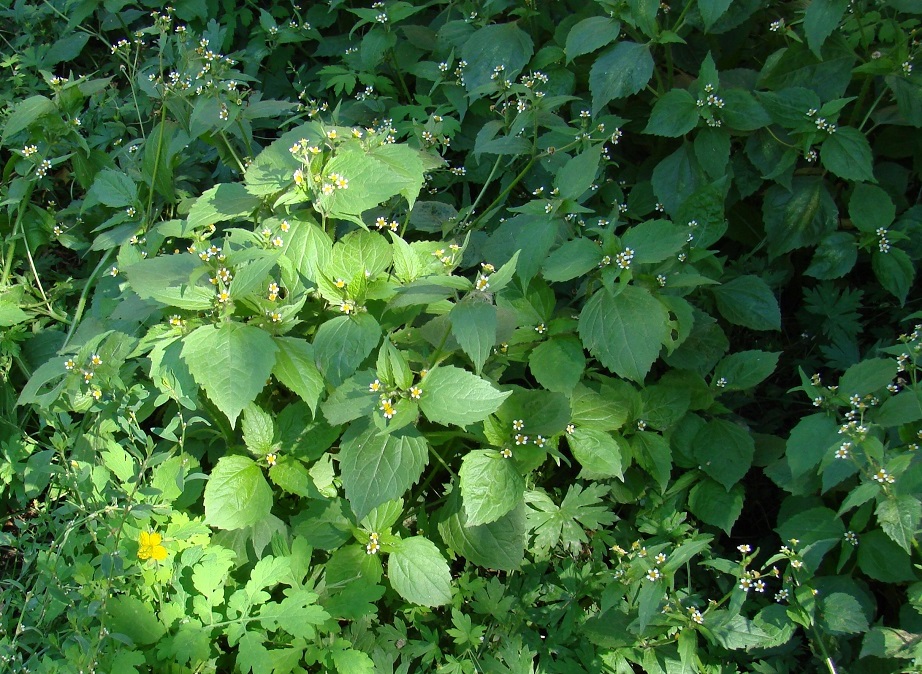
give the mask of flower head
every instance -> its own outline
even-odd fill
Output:
[[[137,554],[138,558],[142,560],[153,559],[159,561],[166,559],[167,555],[167,550],[162,544],[162,537],[159,533],[153,532],[141,531],[139,538],[139,548]]]

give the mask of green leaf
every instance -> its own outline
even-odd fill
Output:
[[[824,280],[840,278],[852,270],[857,260],[858,249],[854,236],[846,232],[834,232],[823,238],[816,250],[809,266],[804,272],[805,275]]]
[[[763,216],[768,243],[768,249],[770,256],[774,257],[795,249],[815,245],[838,227],[838,211],[834,201],[821,177],[807,176],[797,176],[792,182],[790,191],[779,185],[773,185],[766,191],[763,206]]]
[[[785,457],[789,466],[793,478],[797,479],[812,469],[818,466],[831,447],[839,444],[841,440],[835,420],[825,414],[820,413],[803,417],[792,430],[786,445]]]
[[[695,99],[687,90],[676,88],[669,91],[657,100],[650,114],[649,120],[644,133],[668,137],[678,137],[687,133],[696,127],[700,118],[699,112]]]
[[[688,410],[691,402],[689,390],[672,383],[662,383],[644,387],[640,393],[641,404],[642,410],[640,416],[649,426],[657,430],[665,431],[678,423]]]
[[[245,445],[250,452],[259,458],[272,450],[275,433],[274,423],[272,417],[255,403],[252,403],[245,408],[241,424],[241,428]]]
[[[848,211],[854,225],[862,232],[875,232],[879,227],[888,228],[895,220],[896,208],[889,194],[880,187],[863,183],[857,183],[854,188],[848,203]]]
[[[755,449],[754,441],[752,435],[738,424],[721,419],[714,419],[706,424],[696,433],[692,443],[693,454],[704,472],[721,484],[728,490],[742,479],[751,467]]]
[[[753,387],[765,380],[777,367],[780,352],[766,352],[758,350],[749,350],[728,355],[719,362],[714,371],[713,381],[725,380],[719,386],[725,390],[743,390]]]
[[[574,457],[584,469],[582,473],[591,479],[614,477],[623,480],[623,471],[622,448],[620,444],[610,433],[590,428],[577,428],[571,433],[567,435],[567,441]]]
[[[528,362],[530,370],[536,381],[549,391],[560,392],[569,394],[581,379],[586,366],[586,360],[581,343],[573,336],[565,335],[559,337],[555,337],[543,342],[531,351]]]
[[[723,16],[732,3],[732,0],[697,0],[698,8],[701,16],[705,31],[708,32],[715,22]]]
[[[376,377],[372,370],[363,370],[343,382],[327,399],[321,406],[324,415],[329,423],[334,426],[343,424],[363,416],[371,414],[380,404],[379,394],[371,392],[370,386]]]
[[[47,97],[40,95],[35,95],[22,100],[17,103],[14,110],[8,117],[2,133],[2,141],[5,145],[11,136],[27,128],[34,122],[46,115],[55,112],[56,108],[53,102]]]
[[[729,491],[720,484],[710,479],[706,478],[691,489],[688,502],[691,513],[704,523],[719,527],[729,535],[734,524],[742,513],[745,492],[741,484],[734,485]]]
[[[336,649],[331,651],[333,661],[338,674],[374,674],[376,670],[372,658],[365,652],[350,648],[343,650]]]
[[[278,348],[270,335],[259,328],[234,322],[225,322],[216,327],[212,325],[201,326],[184,338],[182,357],[186,362],[193,377],[219,409],[226,414],[233,427],[242,409],[252,402],[263,388],[274,367]]]
[[[860,570],[872,579],[885,583],[898,583],[917,580],[911,564],[910,557],[901,547],[882,531],[878,529],[864,533],[861,537],[858,549],[858,566]]]
[[[648,431],[634,434],[631,438],[630,447],[638,465],[654,479],[663,493],[669,483],[672,466],[672,456],[670,446],[662,435]]]
[[[687,227],[680,227],[666,220],[648,220],[630,228],[622,237],[622,243],[625,248],[630,248],[634,251],[633,264],[660,262],[674,256],[686,244],[689,231]]]
[[[917,498],[907,494],[888,497],[879,503],[876,510],[878,522],[887,536],[909,554],[922,516],[922,506]]]
[[[601,54],[595,61],[590,70],[589,85],[592,96],[593,115],[597,115],[608,102],[635,94],[642,90],[653,75],[654,65],[649,46],[628,41],[621,41]]]
[[[623,396],[612,395],[613,391],[607,388],[603,389],[601,394],[579,383],[575,388],[571,396],[572,420],[576,426],[592,428],[599,430],[616,430],[622,427],[629,417],[633,415],[632,404],[636,398],[636,393],[633,400]],[[626,388],[633,392],[633,388],[625,384]]]
[[[315,414],[321,396],[325,389],[325,383],[322,375],[315,364],[314,350],[311,344],[305,340],[291,337],[273,337],[274,343],[279,347],[272,373],[278,380],[307,403],[311,410]]]
[[[424,174],[428,169],[424,167],[420,152],[406,145],[390,143],[378,146],[370,151],[368,156],[380,161],[394,174],[402,178],[398,193],[406,199],[410,210],[414,206],[424,181]]]
[[[915,273],[914,265],[907,253],[897,247],[892,247],[885,253],[875,250],[872,254],[872,268],[877,279],[886,290],[899,300],[901,306],[905,304],[907,296],[913,284]]]
[[[614,41],[618,36],[620,29],[620,23],[606,16],[597,16],[584,19],[573,25],[567,35],[565,50],[568,63],[579,56],[590,53]]]
[[[421,536],[414,536],[402,540],[396,544],[388,559],[388,577],[392,586],[402,598],[410,602],[425,606],[439,606],[447,604],[451,601],[451,576],[448,563],[433,542]]]
[[[259,197],[251,194],[243,184],[237,183],[228,183],[215,186],[203,193],[195,202],[189,212],[188,219],[189,227],[196,229],[232,219],[249,217],[260,205]]]
[[[898,110],[911,126],[922,127],[922,86],[913,79],[899,75],[890,75],[885,78],[886,83],[892,91],[897,103]]]
[[[160,640],[166,632],[166,628],[157,618],[152,607],[136,598],[125,595],[119,595],[108,599],[105,605],[106,617],[106,626],[109,632],[127,636],[136,645],[146,645],[153,644]]]
[[[517,419],[524,423],[523,433],[532,436],[539,434],[549,436],[563,432],[571,417],[570,405],[565,395],[536,389],[526,389],[514,388],[510,397],[506,399],[496,413],[497,418],[511,430]]]
[[[204,275],[199,276],[196,282],[192,283],[193,276],[203,265],[196,255],[186,254],[163,255],[148,259],[143,259],[124,270],[132,289],[143,299],[152,299],[169,306],[198,311],[212,308],[215,298],[215,291]]]
[[[922,419],[922,389],[917,388],[913,389],[905,389],[882,404],[874,421],[881,426],[896,426],[917,421]]]
[[[375,319],[368,313],[359,313],[352,316],[339,316],[325,322],[318,329],[313,342],[315,358],[320,369],[333,386],[338,386],[356,371],[359,366],[378,344],[381,338],[381,328]]]
[[[526,32],[519,28],[516,22],[492,24],[479,29],[472,34],[463,45],[461,54],[467,65],[464,69],[463,84],[474,99],[481,95],[478,90],[491,84],[496,67],[502,66],[502,78],[514,80],[527,64],[535,50],[532,40]]]
[[[559,192],[559,199],[576,199],[587,191],[594,182],[598,171],[603,145],[599,144],[591,147],[567,161],[557,172],[554,183]]]
[[[730,133],[724,129],[707,127],[697,131],[694,140],[694,148],[695,156],[710,178],[719,179],[724,175],[730,158],[731,140]],[[710,245],[709,242],[702,245]]]
[[[725,104],[722,115],[725,126],[736,131],[752,131],[767,126],[772,122],[768,114],[751,93],[742,89],[730,89],[722,93]]]
[[[326,272],[331,279],[341,278],[347,280],[354,278],[356,274],[365,272],[368,278],[374,278],[384,271],[391,263],[392,259],[391,246],[380,233],[359,229],[351,232],[340,239],[333,247],[329,270],[320,270]]]
[[[316,604],[318,594],[302,589],[293,589],[286,592],[286,597],[280,602],[268,602],[262,605],[259,609],[258,615],[260,623],[268,630],[274,630],[280,628],[293,636],[308,639],[315,638],[317,631],[315,627],[321,625],[329,619],[330,615],[321,607]]]
[[[460,488],[466,519],[466,526],[475,526],[495,521],[512,510],[522,502],[525,485],[524,479],[519,473],[514,462],[501,456],[498,452],[487,450],[477,450],[466,453],[459,471]]]
[[[874,358],[864,360],[848,368],[839,381],[839,393],[847,397],[854,395],[863,396],[876,392],[888,385],[897,375],[897,363],[891,358]]]
[[[461,503],[460,492],[454,492],[440,515],[438,529],[447,546],[456,553],[473,563],[484,567],[509,571],[519,568],[524,560],[525,536],[525,510],[524,503],[494,522],[477,526],[467,526],[466,518]]]
[[[86,196],[87,202],[98,202],[113,208],[121,208],[134,205],[137,200],[137,185],[124,173],[111,169],[103,169],[98,173]]]
[[[820,154],[821,162],[826,169],[838,176],[847,180],[874,182],[872,150],[866,136],[857,129],[850,127],[840,127],[822,143]]]
[[[822,59],[821,48],[826,39],[831,35],[841,20],[848,5],[848,0],[812,0],[807,6],[805,13],[803,27],[809,48],[818,58]]]
[[[452,334],[458,342],[462,349],[472,360],[476,373],[480,374],[484,364],[491,354],[496,341],[497,319],[496,306],[480,300],[477,296],[458,303],[454,306],[449,314]]]
[[[341,477],[345,492],[357,520],[361,520],[373,509],[381,504],[401,497],[420,477],[428,461],[429,445],[425,438],[413,427],[405,427],[391,433],[382,433],[373,424],[366,422],[356,422],[349,427],[340,441],[339,457]]]
[[[248,457],[236,455],[220,457],[211,474],[204,491],[205,523],[220,529],[240,529],[251,526],[269,517],[273,500],[271,488],[265,479],[259,466]]]
[[[0,297],[0,327],[9,327],[28,320],[30,316],[16,305],[16,304],[4,301]]]
[[[768,285],[761,278],[751,275],[745,275],[713,288],[718,309],[723,317],[733,324],[740,325],[755,330],[780,330],[781,317],[778,302]]]
[[[584,345],[605,367],[620,376],[641,382],[649,371],[668,335],[668,311],[646,289],[633,285],[628,285],[616,296],[603,289],[598,290],[583,307],[579,320],[579,333]]]
[[[823,507],[817,507],[799,511],[779,523],[777,530],[779,536],[784,542],[796,537],[799,542],[797,549],[802,555],[808,569],[812,570],[817,569],[824,555],[831,549],[841,544],[845,531],[845,527],[834,511]],[[867,546],[863,540],[858,550]]]
[[[453,366],[439,366],[427,374],[420,385],[423,390],[419,403],[421,410],[430,421],[444,425],[452,424],[463,427],[481,421],[494,412],[511,392],[501,392],[490,383],[474,374]]]
[[[673,213],[701,187],[704,182],[704,175],[697,163],[693,145],[686,142],[672,153],[659,161],[652,173],[652,183],[655,195],[664,206],[668,213]]]
[[[543,275],[546,280],[553,282],[567,281],[583,275],[597,268],[601,261],[603,256],[601,248],[589,238],[579,237],[564,243],[549,255],[543,265]]]

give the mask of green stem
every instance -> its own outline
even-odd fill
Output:
[[[222,129],[219,134],[233,158],[236,163],[242,176],[245,173],[246,169],[243,163],[234,150],[226,135]]]
[[[470,225],[471,230],[476,229],[482,219],[504,200],[511,192],[514,188],[527,174],[531,169],[539,155],[533,155],[529,160],[523,169],[513,180],[494,200],[483,212],[481,216],[477,217]]]
[[[150,224],[153,218],[152,211],[152,204],[154,196],[154,187],[156,183],[160,163],[162,147],[163,147],[165,130],[164,125],[166,114],[166,109],[165,105],[161,107],[160,132],[158,138],[154,164],[149,190],[147,208],[147,220]]]
[[[484,184],[475,200],[471,206],[468,214],[459,226],[463,227],[467,222],[471,215],[473,215],[477,206],[485,194],[487,189],[491,183],[498,169],[502,159],[502,155],[499,155],[490,172]]]
[[[66,348],[72,338],[75,331],[81,320],[85,307],[88,295],[97,277],[113,253],[115,249],[109,249],[100,260],[87,280],[81,293],[75,313],[72,322],[61,349]]]

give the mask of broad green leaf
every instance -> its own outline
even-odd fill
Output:
[[[891,75],[884,78],[896,99],[898,109],[900,113],[912,127],[922,127],[922,87],[913,79],[899,75]]]
[[[841,635],[863,633],[868,630],[869,625],[860,602],[852,595],[842,592],[835,592],[819,597],[819,604],[821,620],[820,625],[823,630],[834,635]]]
[[[391,433],[383,433],[370,422],[357,422],[350,425],[340,442],[339,458],[341,478],[345,492],[357,520],[361,520],[373,509],[383,503],[402,497],[409,488],[418,481],[428,461],[429,445],[425,438],[413,427],[405,427]]]
[[[197,229],[228,220],[247,217],[260,206],[260,198],[250,193],[244,185],[239,183],[228,183],[218,185],[204,192],[195,202],[189,212],[188,219],[189,228]]]
[[[825,554],[831,549],[842,543],[845,527],[834,511],[823,507],[817,507],[806,510],[801,510],[779,523],[777,532],[782,541],[788,541],[793,538],[799,539],[798,551],[802,551],[803,558],[809,569],[816,569]],[[862,541],[859,550],[867,545]]]
[[[862,659],[870,656],[880,658],[912,658],[917,642],[913,633],[900,629],[883,627],[878,625],[871,628],[864,636],[860,653],[858,657]]]
[[[711,614],[709,630],[718,644],[727,649],[734,650],[747,650],[754,647],[765,646],[770,642],[771,637],[742,615],[738,614],[733,615],[728,611],[716,611]]]
[[[97,174],[93,184],[87,194],[87,200],[98,202],[113,208],[121,208],[134,205],[138,197],[136,183],[124,173],[111,169],[104,169]]]
[[[753,131],[771,124],[771,119],[769,115],[750,92],[734,88],[721,93],[724,100],[724,107],[721,112],[723,120],[725,126],[736,131]]]
[[[29,315],[13,303],[4,301],[0,298],[0,327],[9,327],[25,321],[29,319]]]
[[[912,567],[909,554],[881,530],[875,529],[862,534],[858,548],[858,566],[860,570],[872,579],[885,583],[898,583],[917,580],[917,576]]]
[[[785,456],[793,478],[797,479],[818,465],[834,445],[838,445],[842,440],[838,432],[838,426],[834,419],[824,414],[816,414],[803,417],[792,430],[786,445]]]
[[[615,477],[623,480],[623,472],[622,449],[619,443],[610,433],[590,428],[578,428],[571,433],[567,435],[567,441],[574,457],[583,468],[583,474],[592,479]]]
[[[614,41],[618,36],[620,29],[620,23],[607,16],[595,16],[581,20],[572,27],[567,35],[565,50],[568,63],[579,56],[590,53]]]
[[[316,638],[316,627],[321,625],[329,619],[330,615],[322,608],[316,604],[318,594],[302,589],[294,589],[287,592],[285,598],[280,602],[267,602],[260,607],[258,613],[259,621],[266,629],[273,630],[278,627],[295,637],[310,639]]]
[[[267,483],[260,467],[246,456],[231,455],[220,458],[212,471],[204,491],[205,523],[220,529],[240,529],[254,525],[269,516],[273,500],[271,487]]]
[[[889,194],[880,187],[863,183],[857,183],[854,188],[848,203],[848,211],[854,225],[862,232],[875,232],[879,227],[888,228],[895,220],[896,208]]]
[[[668,137],[678,137],[687,133],[696,127],[700,118],[699,111],[694,97],[685,89],[676,88],[669,91],[657,100],[650,114],[649,120],[644,133]]]
[[[2,141],[5,145],[10,137],[23,130],[42,117],[55,111],[55,104],[47,97],[40,95],[34,95],[16,103],[15,108],[6,121],[2,135]]]
[[[598,56],[590,69],[589,86],[592,96],[593,115],[598,115],[604,106],[612,100],[626,97],[640,92],[653,75],[654,65],[649,46],[629,41],[621,41]]]
[[[872,150],[866,136],[857,129],[850,127],[841,127],[823,141],[820,152],[820,159],[825,168],[836,175],[847,180],[874,182]]]
[[[497,418],[512,432],[516,421],[521,421],[524,425],[521,432],[533,438],[537,435],[549,436],[563,432],[571,417],[571,408],[565,395],[537,389],[529,389],[513,388],[511,396],[506,399],[496,413]]]
[[[713,419],[699,430],[692,441],[692,450],[703,471],[722,485],[728,490],[742,479],[751,467],[755,449],[752,435],[738,424],[721,419]]]
[[[599,144],[590,147],[567,161],[558,171],[555,177],[555,185],[559,192],[559,199],[576,199],[588,190],[594,182],[598,171],[603,145]]]
[[[805,121],[809,120],[806,113],[812,109],[818,109],[822,106],[819,96],[812,90],[801,87],[787,87],[774,91],[757,92],[756,96],[775,123],[789,129],[797,129],[804,126]]]
[[[550,391],[566,393],[570,393],[581,379],[585,369],[586,361],[582,346],[577,338],[567,335],[552,338],[540,344],[531,351],[528,362],[531,373],[539,384]]]
[[[607,388],[601,394],[579,383],[574,389],[571,395],[572,421],[578,427],[593,428],[599,430],[616,430],[622,427],[629,417],[633,416],[632,401],[622,397],[613,396]]]
[[[713,380],[722,390],[742,390],[750,388],[760,383],[775,371],[781,352],[768,352],[757,350],[750,350],[731,354],[721,359],[714,371]]]
[[[792,182],[790,191],[779,185],[773,185],[766,191],[763,203],[763,215],[768,243],[769,254],[774,257],[798,248],[817,245],[825,236],[835,231],[838,225],[838,210],[822,178],[811,176],[798,176]]]
[[[897,363],[891,358],[870,358],[862,361],[848,368],[839,381],[839,393],[847,397],[854,395],[863,396],[876,392],[888,385],[897,375]]]
[[[290,220],[290,231],[284,235],[282,252],[291,262],[299,274],[316,283],[320,277],[320,273],[327,273],[331,259],[333,243],[327,234],[315,223],[306,221]]]
[[[669,444],[662,435],[648,431],[634,434],[630,440],[630,447],[637,464],[655,480],[661,492],[665,492],[670,480],[672,465],[672,454]]]
[[[348,188],[334,190],[332,194],[319,197],[317,204],[319,210],[327,213],[329,217],[348,220],[365,225],[359,216],[366,211],[399,194],[412,194],[419,188],[417,179],[395,170],[383,161],[374,158],[356,145],[341,148],[333,158],[324,166],[325,175],[337,174],[348,180]]]
[[[629,229],[622,237],[622,243],[625,248],[629,248],[634,252],[633,263],[647,263],[660,262],[673,256],[686,244],[689,231],[688,227],[680,227],[666,220],[647,220]]]
[[[704,184],[705,177],[695,158],[694,145],[686,142],[672,153],[659,161],[652,173],[652,183],[655,195],[664,206],[667,213],[673,213]]]
[[[462,556],[469,561],[483,567],[509,571],[519,568],[524,560],[525,534],[525,508],[524,503],[494,522],[477,526],[467,526],[466,518],[461,503],[460,493],[456,491],[449,499],[439,518],[438,530],[447,546],[455,553]]]
[[[329,269],[321,270],[333,279],[340,278],[349,280],[359,273],[365,273],[367,277],[374,278],[385,270],[391,263],[392,259],[391,246],[384,237],[376,232],[358,229],[341,238],[333,247]]]
[[[738,277],[713,289],[719,311],[729,322],[756,330],[781,330],[781,317],[778,302],[769,286],[759,277],[751,275]]]
[[[491,383],[465,370],[450,365],[434,368],[421,382],[422,393],[419,404],[424,415],[432,422],[444,425],[452,424],[463,427],[483,420],[495,411],[511,393],[498,391]]]
[[[491,450],[474,450],[465,455],[459,473],[460,486],[467,527],[475,526],[495,521],[512,510],[522,502],[525,485],[524,479],[519,473],[514,462]]]
[[[131,596],[125,595],[110,597],[105,605],[106,619],[106,627],[110,633],[121,634],[129,638],[134,644],[139,646],[157,643],[166,632],[166,628],[157,618],[151,605]]]
[[[196,255],[186,254],[163,255],[147,259],[143,259],[123,270],[127,277],[132,289],[143,299],[152,299],[166,305],[189,310],[205,310],[213,307],[215,300],[215,288],[209,284],[205,275],[197,275],[203,265]],[[194,283],[192,280],[194,274],[198,277]]]
[[[899,301],[901,305],[905,304],[908,293],[912,286],[915,275],[915,270],[912,260],[902,249],[891,247],[887,252],[873,251],[871,260],[874,273],[881,285]]]
[[[311,410],[315,414],[321,396],[326,388],[323,377],[315,364],[315,359],[312,345],[305,340],[292,337],[273,337],[274,342],[278,348],[275,364],[271,372],[278,380],[307,403]]]
[[[324,402],[321,406],[324,416],[331,425],[336,426],[370,414],[377,409],[380,403],[380,394],[373,392],[370,387],[376,376],[372,370],[363,370],[343,382]]]
[[[917,421],[922,419],[922,389],[917,388],[913,389],[906,389],[885,401],[879,409],[875,421],[882,426],[896,426]]]
[[[496,342],[497,316],[496,307],[475,297],[455,304],[449,315],[452,334],[462,349],[473,361],[475,372],[480,373]]]
[[[567,281],[583,275],[598,267],[603,257],[601,248],[589,238],[583,237],[578,237],[563,244],[549,255],[543,265],[543,275],[546,280],[553,282]]]
[[[400,144],[386,144],[373,148],[368,155],[387,166],[389,170],[403,178],[403,182],[398,193],[406,199],[410,210],[414,206],[424,181],[424,173],[432,167],[425,167],[421,158],[420,152],[406,145]],[[436,155],[439,164],[444,164]]]
[[[806,7],[803,26],[808,46],[818,58],[822,58],[821,49],[822,45],[833,32],[841,20],[849,3],[848,0],[812,0]]]
[[[696,158],[711,179],[718,179],[725,175],[728,163],[730,159],[731,141],[730,132],[724,129],[707,127],[697,131],[694,140],[694,150]],[[708,242],[700,245],[709,245],[713,242]],[[700,216],[697,221],[701,222]]]
[[[849,233],[836,231],[824,237],[815,251],[809,267],[804,271],[805,275],[824,280],[840,278],[851,271],[857,261],[858,247],[854,236]]]
[[[342,650],[337,649],[331,650],[331,654],[337,674],[374,674],[376,670],[374,662],[370,656],[363,651],[350,648]]]
[[[278,348],[270,335],[259,328],[234,322],[225,322],[218,326],[208,325],[201,326],[184,338],[182,356],[195,380],[219,409],[226,414],[233,427],[242,409],[252,402],[263,388],[274,367]]]
[[[467,64],[464,70],[463,84],[474,99],[482,95],[478,90],[492,83],[496,67],[502,66],[502,78],[514,80],[528,63],[534,51],[534,45],[529,35],[518,26],[517,22],[497,23],[480,28],[469,37],[462,47],[461,55]]]
[[[668,313],[663,305],[645,289],[634,285],[628,285],[616,296],[604,289],[597,290],[584,306],[579,319],[579,335],[586,348],[607,368],[619,376],[641,382],[649,371],[668,335]]]
[[[388,559],[388,578],[392,586],[402,598],[410,602],[425,606],[440,606],[451,602],[451,576],[448,564],[434,543],[423,536],[414,536],[402,540],[396,544]]]
[[[316,333],[313,344],[315,358],[320,369],[332,386],[338,386],[354,373],[359,366],[378,344],[381,338],[381,329],[376,320],[369,313],[359,313],[353,316],[340,316],[329,320],[322,324]]]
[[[698,8],[701,16],[705,31],[708,32],[715,22],[723,16],[732,3],[732,0],[697,0]]]
[[[876,510],[877,520],[883,530],[889,538],[910,554],[922,514],[922,507],[917,497],[906,494],[890,497],[880,502]]]
[[[738,520],[743,511],[743,485],[739,484],[734,485],[728,492],[723,485],[706,478],[693,487],[688,495],[688,508],[694,516],[706,524],[721,528],[729,535],[734,523]]]
[[[689,390],[678,386],[673,382],[667,384],[663,383],[647,386],[640,391],[641,407],[641,418],[651,427],[657,430],[665,431],[678,423],[688,410],[691,402]]]
[[[255,403],[251,403],[245,408],[242,419],[241,426],[244,442],[248,450],[258,458],[272,451],[275,432],[272,416]]]

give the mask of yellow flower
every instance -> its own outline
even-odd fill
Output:
[[[161,543],[163,538],[159,533],[142,531],[139,538],[139,547],[137,555],[139,559],[143,560],[152,559],[159,561],[166,559],[167,555],[167,550]]]

